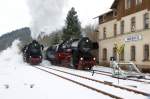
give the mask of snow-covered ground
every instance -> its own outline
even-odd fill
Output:
[[[19,42],[20,41],[16,40],[11,47],[0,53],[0,99],[53,99],[51,98],[58,99],[86,99],[110,99],[110,97],[96,92],[76,84],[47,73],[32,67],[28,64],[23,62],[22,55],[18,47]],[[45,61],[40,65],[42,65],[51,67],[57,69],[63,70],[72,73],[78,74],[95,79],[112,82],[114,84],[118,84],[118,80],[117,79],[102,75],[97,75],[96,73],[93,77],[92,74],[88,72],[70,69],[56,66],[52,66],[49,62]],[[134,89],[141,90],[144,92],[150,93],[150,84],[140,83],[133,81],[120,80],[120,85],[123,86],[131,88],[130,86],[137,86],[137,88],[133,88]],[[126,95],[128,99],[133,99],[132,95],[128,95],[127,93],[121,93],[121,94],[125,96]],[[112,88],[111,89],[110,87],[109,92],[116,93],[120,93],[119,91]],[[97,88],[101,86],[102,89],[106,89],[108,90],[105,86],[101,85],[99,86],[98,84]],[[136,99],[141,98],[139,99],[143,98],[140,96]],[[87,82],[87,84],[89,83],[91,82]],[[105,68],[102,69],[106,70]],[[57,73],[59,72],[54,72]]]
[[[113,78],[108,76],[98,74],[94,74],[94,76],[92,76],[92,72],[87,72],[78,70],[74,70],[66,68],[55,66],[50,67],[52,68],[65,71],[71,73],[77,74],[78,76],[78,74],[83,76],[98,80],[105,82],[109,82],[114,84],[117,85],[118,85],[118,79],[117,78]],[[143,92],[150,93],[149,91],[150,89],[150,84],[142,82],[133,81],[131,80],[127,80],[119,79],[119,85],[121,86],[130,88],[135,89],[141,91],[142,89]]]

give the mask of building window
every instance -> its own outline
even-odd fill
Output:
[[[115,9],[113,12],[113,16],[116,17],[117,15],[117,11]]]
[[[125,5],[126,9],[130,8],[131,6],[131,0],[124,0],[126,1]]]
[[[103,30],[103,37],[105,40],[106,36],[106,27],[104,27]]]
[[[107,49],[105,47],[103,50],[103,60],[105,60],[106,62],[107,58]]]
[[[119,55],[119,59],[120,61],[124,61],[124,49],[123,49],[121,54]]]
[[[131,46],[131,61],[135,61],[136,55],[136,50],[135,46]]]
[[[136,5],[142,4],[142,0],[136,0]]]
[[[116,61],[117,59],[117,51],[115,46],[113,49],[113,56],[115,59]]]
[[[122,35],[124,32],[124,21],[121,21],[120,26],[120,31]]]
[[[149,27],[149,14],[147,13],[145,14],[144,15],[144,29],[148,29]]]
[[[103,23],[103,18],[101,17],[99,17],[99,24]]]
[[[148,61],[149,59],[149,45],[145,44],[147,45],[144,45],[144,61]]]
[[[102,18],[103,18],[103,22],[105,22],[105,16],[107,15],[103,15]]]
[[[135,32],[136,24],[136,19],[137,18],[133,17],[131,19],[131,32]]]
[[[118,35],[117,34],[117,24],[114,24],[114,36]]]

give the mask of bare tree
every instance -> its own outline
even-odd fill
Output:
[[[89,37],[92,41],[96,42],[98,39],[98,34],[97,27],[98,26],[94,25],[88,24],[90,25],[84,26],[86,27],[82,29],[83,33],[84,36]]]

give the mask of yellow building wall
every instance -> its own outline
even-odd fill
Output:
[[[150,47],[150,29],[147,30],[142,30],[138,32],[135,33],[122,35],[115,38],[111,38],[106,40],[101,40],[99,43],[99,61],[102,62],[103,62],[102,57],[103,59],[103,51],[102,53],[103,48],[107,48],[107,57],[108,63],[111,56],[112,58],[113,54],[113,47],[116,47],[113,45],[117,42],[122,43],[120,44],[125,44],[125,48],[124,49],[125,53],[124,57],[124,61],[128,62],[129,60],[130,62],[131,56],[131,46],[133,46],[133,44],[136,48],[136,61],[133,62],[135,63],[141,67],[142,68],[150,68],[150,61],[143,61],[144,57],[143,55],[144,53],[144,46],[145,44],[149,44]],[[137,36],[135,35],[139,35],[143,38],[142,39],[137,41],[133,41],[125,42],[125,39],[129,37],[130,36]],[[149,58],[150,60],[150,57]]]

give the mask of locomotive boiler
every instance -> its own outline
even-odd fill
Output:
[[[64,41],[64,42],[60,44],[54,45],[50,47],[46,50],[46,59],[50,61],[52,64],[57,65],[63,66],[71,68],[83,70],[84,69],[88,69],[90,70],[96,63],[96,58],[91,54],[91,50],[93,50],[93,44],[89,38],[87,37],[82,37],[84,38],[77,39],[73,39],[68,41]]]

